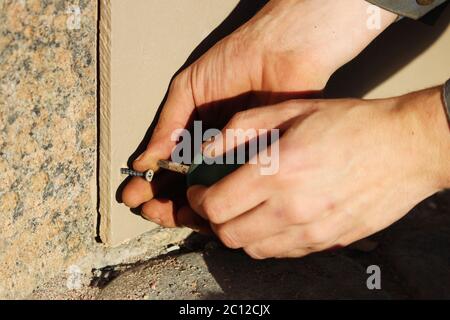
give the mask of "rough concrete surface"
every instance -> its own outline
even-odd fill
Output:
[[[28,298],[35,299],[57,298],[62,299],[145,299],[149,300],[168,299],[405,299],[450,299],[450,191],[436,195],[420,204],[402,220],[371,238],[379,244],[368,252],[348,248],[332,252],[319,253],[301,259],[256,261],[249,258],[242,252],[225,249],[212,238],[193,235],[185,241],[180,250],[134,265],[123,265],[102,270],[107,277],[100,277],[89,287],[85,287],[78,291],[69,291],[62,286],[64,279],[57,279],[36,291]],[[381,270],[381,290],[368,290],[366,284],[368,276],[367,267],[371,265],[378,265]]]

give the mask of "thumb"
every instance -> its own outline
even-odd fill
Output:
[[[258,137],[258,130],[264,130],[279,129],[283,132],[288,126],[291,121],[301,115],[307,114],[313,111],[314,105],[307,100],[292,100],[271,106],[269,106],[251,109],[236,113],[218,135],[214,137],[209,141],[203,144],[203,154],[208,157],[213,158],[218,157],[237,147]]]
[[[176,145],[176,139],[171,139],[177,129],[184,129],[188,127],[192,121],[195,109],[195,106],[190,79],[191,68],[188,68],[178,75],[171,84],[166,102],[162,110],[161,114],[150,141],[145,152],[140,155],[133,163],[133,168],[137,171],[143,172],[150,169],[155,170],[159,167],[157,165],[158,160],[170,158],[172,150]]]

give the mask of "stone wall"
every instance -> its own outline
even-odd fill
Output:
[[[91,0],[0,0],[0,298],[19,297],[89,253],[95,243],[96,203],[96,84],[97,1]]]
[[[168,245],[182,240],[191,232],[185,229],[167,230],[155,229],[115,248],[96,243],[97,213],[97,50],[98,1],[94,0],[0,0],[0,299],[25,297],[37,287],[71,270],[80,271],[83,284],[90,280],[95,269],[151,258],[163,253]]]

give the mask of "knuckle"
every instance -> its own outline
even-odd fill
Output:
[[[184,70],[173,79],[171,83],[169,88],[169,92],[173,93],[174,92],[182,90],[185,88],[187,88],[187,86],[189,83],[188,79],[189,79],[190,68]]]
[[[142,204],[142,200],[138,193],[126,187],[122,194],[122,200],[124,204],[128,207],[133,209],[138,207]]]
[[[336,211],[337,209],[337,204],[335,200],[330,197],[323,199],[321,199],[322,207],[319,209],[321,210],[325,213],[331,213]]]
[[[256,248],[252,248],[246,247],[248,248],[244,248],[245,253],[253,259],[258,260],[263,260],[268,258],[268,256],[261,250]]]
[[[325,243],[327,238],[326,237],[326,231],[314,226],[309,226],[304,230],[303,237],[303,241],[307,243],[308,244],[312,244],[319,245]]]
[[[230,123],[230,127],[238,128],[241,127],[248,117],[247,116],[247,112],[245,111],[241,111],[239,112],[238,112],[231,118]]]
[[[311,247],[311,251],[314,252],[319,252],[323,251],[328,250],[333,247],[334,243],[330,241],[325,241],[320,244],[315,245]]]
[[[215,224],[219,224],[224,222],[221,218],[221,210],[214,197],[206,197],[203,202],[202,205],[202,210],[209,220],[211,222]]]
[[[279,257],[284,258],[299,258],[307,256],[313,252],[308,248],[303,248],[305,249],[298,249],[285,254]]]
[[[216,226],[215,230],[217,235],[224,245],[229,248],[234,249],[238,249],[242,247],[241,243],[240,242],[236,237],[234,233],[227,227],[223,225],[218,225],[220,226]]]
[[[146,202],[148,203],[143,204],[141,208],[141,215],[145,218],[152,221],[156,219],[157,219],[161,220],[160,214],[157,210],[156,211],[154,206],[152,206],[150,202]]]
[[[314,213],[312,209],[308,208],[309,209],[297,209],[295,213],[296,218],[296,222],[297,224],[301,224],[312,223],[317,217],[316,213]]]
[[[283,210],[278,213],[281,218],[284,219],[287,224],[291,225],[295,225],[309,223],[314,220],[316,215],[313,209],[307,202],[294,199],[282,199],[282,206]]]
[[[289,205],[290,206],[286,206],[286,208],[281,215],[282,215],[283,219],[285,219],[286,223],[290,225],[295,225],[305,223],[308,217],[308,216],[307,212],[300,209],[299,210],[300,206],[295,206],[293,207]]]
[[[298,224],[303,222],[302,216],[300,211],[298,210],[287,210],[285,213],[285,218],[287,223],[290,224]]]
[[[323,251],[325,248],[325,246],[320,244],[315,244],[308,247],[307,246],[307,250],[305,250],[305,255],[308,255],[317,252]]]
[[[180,76],[181,75],[179,75],[175,77],[172,81],[169,88],[169,92],[173,93],[175,91],[180,87],[180,81],[181,83]]]

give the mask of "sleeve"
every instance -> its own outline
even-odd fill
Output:
[[[366,0],[375,5],[392,12],[396,13],[400,16],[408,17],[416,20],[421,18],[435,8],[449,0]]]
[[[446,109],[449,122],[450,124],[450,78],[444,86],[443,91],[443,96],[444,104]]]

